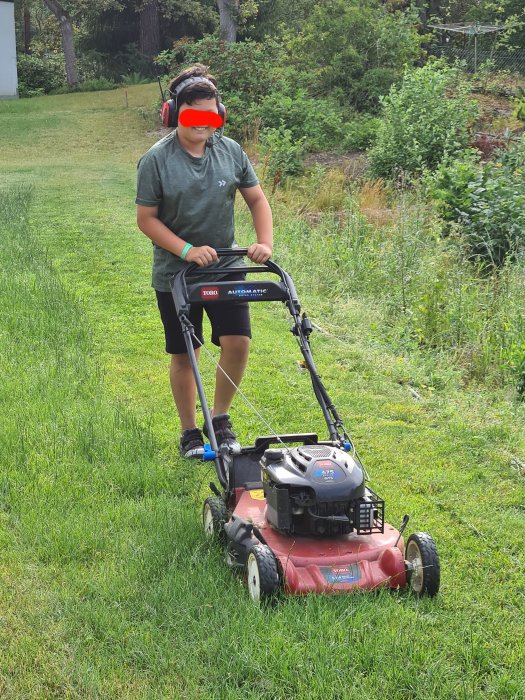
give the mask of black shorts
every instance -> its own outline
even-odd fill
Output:
[[[212,331],[211,341],[216,345],[220,347],[220,337],[233,335],[251,337],[251,328],[249,308],[248,302],[236,301],[229,301],[225,303],[199,304],[195,303],[191,304],[189,317],[194,327],[194,332],[200,343],[204,343],[202,326],[203,316],[204,309],[211,323]],[[182,354],[187,352],[186,345],[171,292],[164,292],[155,290],[159,309],[164,328],[166,344],[165,349],[168,354]],[[193,338],[193,348],[200,347],[199,343]],[[227,279],[233,279],[232,275]]]

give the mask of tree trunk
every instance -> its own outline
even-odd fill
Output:
[[[159,0],[147,0],[140,11],[140,42],[139,44],[140,52],[149,59],[152,59],[159,54],[161,48],[160,29],[160,19]]]
[[[78,83],[78,74],[76,64],[76,56],[73,38],[73,30],[71,20],[68,14],[60,4],[55,0],[44,0],[46,5],[58,20],[61,30],[62,44],[64,52],[67,82],[70,87],[75,87]]]
[[[31,44],[31,16],[30,11],[28,7],[24,7],[23,14],[23,25],[24,47],[24,54],[31,54],[30,42]]]
[[[441,16],[441,0],[430,0],[429,5],[429,10],[431,15],[436,16]]]
[[[216,0],[219,11],[220,19],[220,39],[229,43],[235,43],[237,34],[237,20],[239,9],[239,0]]]

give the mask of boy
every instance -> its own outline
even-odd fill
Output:
[[[175,130],[155,144],[139,161],[137,195],[137,223],[140,230],[152,240],[154,249],[152,285],[155,289],[166,338],[166,352],[171,353],[170,382],[181,425],[180,451],[184,457],[198,457],[203,449],[203,436],[196,424],[196,388],[184,340],[169,286],[169,280],[189,263],[218,269],[217,277],[206,277],[206,281],[221,278],[221,270],[242,264],[238,258],[224,258],[219,261],[215,248],[234,248],[234,194],[238,188],[251,211],[257,242],[248,247],[248,256],[254,263],[265,263],[272,254],[273,234],[271,209],[249,160],[239,144],[228,138],[215,136],[217,117],[222,109],[215,80],[200,63],[175,76],[169,85]],[[247,363],[251,333],[248,303],[234,301],[229,304],[204,307],[212,325],[212,342],[221,348],[219,365],[238,387]],[[217,369],[212,420],[218,444],[227,444],[232,450],[239,449],[228,413],[236,390],[222,371]],[[202,306],[193,304],[190,315],[196,334],[202,344]],[[197,358],[200,346],[194,341]]]

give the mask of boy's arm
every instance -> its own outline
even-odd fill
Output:
[[[251,245],[248,249],[248,256],[254,263],[264,263],[269,259],[272,253],[273,243],[273,225],[271,208],[260,185],[246,188],[238,188],[248,206],[252,215],[253,222],[257,238],[257,243]]]
[[[158,217],[158,206],[151,206],[137,205],[137,224],[140,230],[158,246],[166,250],[179,257],[187,244],[185,240],[175,234],[166,226],[162,222]],[[216,251],[212,248],[208,246],[196,246],[189,249],[184,259],[188,262],[192,262],[196,263],[200,266],[205,266],[214,261],[218,258]]]

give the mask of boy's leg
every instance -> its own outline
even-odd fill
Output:
[[[170,381],[172,392],[180,419],[182,432],[196,427],[196,387],[181,326],[177,316],[171,293],[156,291],[157,301],[164,327],[166,344],[165,349],[171,355],[170,372]],[[194,327],[197,338],[202,342],[202,306],[193,304],[190,313],[190,320]],[[196,347],[195,352],[196,358],[199,358],[200,348]]]
[[[182,432],[196,427],[196,386],[188,354],[187,353],[171,354],[170,377],[170,381],[172,392],[180,419]],[[198,361],[200,353],[200,348],[196,348],[195,354]]]
[[[224,335],[219,338],[221,350],[219,365],[216,372],[216,382],[214,400],[214,404],[212,414],[217,415],[228,413],[236,391],[235,386],[239,386],[246,367],[249,354],[250,338],[246,336]]]

